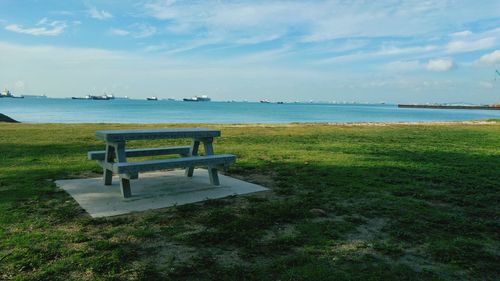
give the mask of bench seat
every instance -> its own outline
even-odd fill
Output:
[[[125,151],[126,157],[136,157],[147,156],[168,155],[175,154],[184,155],[188,155],[190,150],[190,146],[177,146],[175,147],[163,147],[157,148],[135,149],[130,149]],[[105,160],[105,151],[88,151],[88,160],[96,160],[101,161]]]
[[[157,160],[152,160],[133,162],[111,163],[100,162],[104,167],[111,170],[115,173],[120,174],[135,174],[141,172],[175,168],[182,168],[200,166],[225,166],[235,162],[236,156],[231,154],[220,154],[216,155],[196,156]]]

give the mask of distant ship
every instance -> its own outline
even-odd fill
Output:
[[[189,98],[184,98],[183,101],[195,102],[204,101],[211,101],[211,98],[207,97],[209,96],[203,95],[201,96],[196,96]]]
[[[105,95],[98,96],[92,95],[88,95],[84,97],[72,97],[72,99],[79,100],[111,100],[116,98],[112,95],[108,94],[103,94]]]
[[[155,96],[151,96],[153,97],[148,97],[147,100],[150,101],[156,101],[159,99]]]
[[[260,100],[260,103],[270,103],[270,101],[266,99],[262,100]]]
[[[12,97],[12,95],[10,91],[6,89],[4,89],[0,94],[0,98],[8,97]]]
[[[95,96],[91,95],[90,94],[89,99],[94,100],[109,100],[114,99],[114,96],[113,95],[109,95],[105,94],[100,96]]]
[[[28,98],[47,98],[47,96],[45,95],[23,95],[23,97]]]
[[[0,98],[24,98],[24,96],[14,96],[9,90],[5,89],[0,93]]]

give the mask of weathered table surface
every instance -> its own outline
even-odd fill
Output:
[[[220,130],[216,130],[207,128],[168,128],[164,129],[150,129],[128,130],[103,130],[95,132],[97,138],[107,142],[113,142],[131,140],[160,139],[181,138],[198,138],[219,137],[221,134]]]

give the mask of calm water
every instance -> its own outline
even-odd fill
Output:
[[[426,109],[401,109],[394,105],[345,105],[323,104],[272,104],[250,103],[200,102],[157,101],[135,100],[111,100],[107,101],[56,99],[38,99],[30,98],[20,99],[0,98],[0,112],[22,122],[43,123],[148,123],[278,123],[301,122],[391,122],[414,121],[447,121],[474,120],[492,118],[500,118],[500,111],[484,110],[448,110]]]

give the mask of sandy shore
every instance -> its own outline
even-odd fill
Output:
[[[446,122],[440,121],[426,121],[424,122],[371,122],[337,123],[326,123],[329,125],[353,126],[379,126],[402,125],[426,125],[424,126],[433,125],[489,125],[493,125],[498,124],[498,122],[492,121],[444,121]]]
[[[314,122],[310,123],[306,122],[279,123],[273,124],[253,123],[235,124],[205,123],[191,123],[187,124],[183,123],[155,123],[135,124],[138,125],[150,125],[152,126],[161,124],[162,125],[190,125],[194,126],[205,125],[215,125],[227,127],[232,127],[236,128],[247,127],[284,127],[309,126],[374,126],[378,127],[387,126],[437,126],[470,125],[496,125],[500,124],[500,120],[496,121],[480,120],[475,120],[473,121],[436,121],[402,122]],[[20,123],[20,122],[0,113],[0,122],[15,123]],[[88,125],[100,123],[33,123],[28,122],[24,124],[86,124]],[[120,125],[133,125],[136,123],[101,123],[99,124]]]
[[[462,125],[498,125],[500,122],[492,121],[424,121],[422,122],[343,122],[335,123],[331,122],[323,123],[299,123],[277,124],[222,124],[226,127],[244,127],[248,126],[257,127],[286,127],[310,125],[337,126],[392,126],[396,125],[409,126],[439,126]]]

